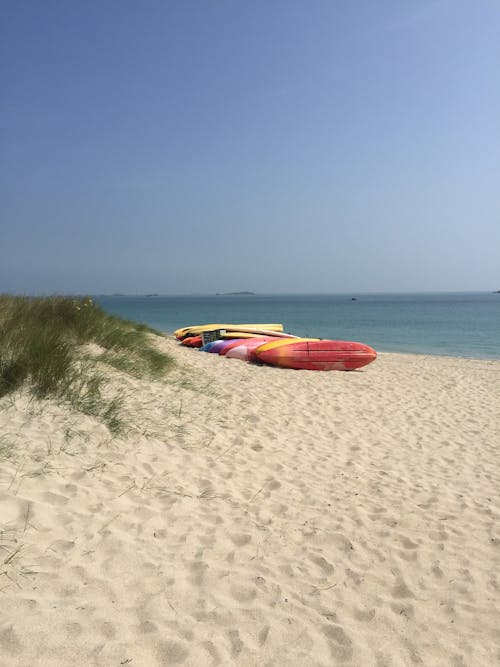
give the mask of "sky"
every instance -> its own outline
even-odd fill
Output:
[[[495,0],[300,0],[88,0],[84,2],[0,0],[0,292],[35,294],[72,293],[190,294],[248,290],[260,293],[456,291],[500,290],[500,3]]]

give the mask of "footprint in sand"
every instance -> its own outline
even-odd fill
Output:
[[[23,650],[23,646],[19,638],[14,630],[12,625],[10,625],[1,630],[0,631],[0,641],[1,653],[5,655],[15,656],[19,654]]]
[[[325,575],[332,575],[335,569],[333,565],[327,561],[324,557],[321,556],[309,555],[309,559],[319,567]]]
[[[250,543],[252,539],[251,535],[247,534],[232,534],[234,535],[230,535],[231,540],[235,546],[240,547],[242,547]]]
[[[328,641],[331,653],[333,658],[341,662],[347,661],[351,659],[353,653],[352,642],[341,626],[332,624],[323,626],[322,630]]]
[[[233,630],[228,633],[231,645],[231,657],[234,659],[238,657],[242,650],[244,646],[239,634],[239,630]]]
[[[69,501],[68,497],[48,491],[42,494],[43,500],[49,504],[59,506],[66,505]]]
[[[157,658],[160,665],[180,664],[184,662],[189,655],[189,651],[184,645],[179,642],[173,641],[160,642],[157,651]]]

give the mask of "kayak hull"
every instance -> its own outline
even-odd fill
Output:
[[[253,338],[257,337],[282,338],[298,338],[291,334],[278,331],[263,329],[253,329],[247,328],[238,330],[230,329],[224,330],[221,334],[221,338]]]
[[[253,361],[257,358],[255,353],[256,349],[272,339],[272,337],[260,337],[240,341],[240,342],[234,345],[228,346],[225,356],[229,358],[234,358],[246,361]]]
[[[218,354],[221,356],[226,356],[229,351],[234,348],[243,343],[245,343],[250,339],[234,339],[232,340],[227,340],[227,345],[224,346],[219,349]]]
[[[217,330],[241,330],[264,329],[279,332],[283,332],[283,325],[276,323],[260,323],[256,324],[216,324],[194,325],[178,329],[174,331],[174,335],[177,339],[181,340],[189,335],[199,335],[205,332]]]
[[[212,347],[210,347],[209,352],[209,353],[213,353],[220,354],[223,349],[234,342],[232,339],[227,339],[223,340],[219,340],[214,343]]]
[[[273,342],[262,345],[255,350],[255,354],[258,360],[268,364],[285,368],[328,371],[333,370],[354,370],[365,366],[375,361],[377,354],[374,349],[362,343],[347,341],[317,340],[305,341],[307,340],[297,341],[296,340]]]
[[[183,346],[196,348],[200,348],[203,344],[202,335],[197,335],[199,336],[190,336],[183,339],[182,339],[181,343]]]

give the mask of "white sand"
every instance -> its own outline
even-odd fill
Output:
[[[104,425],[51,403],[30,404],[24,395],[0,400],[0,666],[175,665],[379,665],[500,665],[500,362],[382,354],[375,363],[358,372],[308,372],[261,367],[177,347],[172,340],[159,342],[185,366],[165,383],[141,381],[115,374],[115,387],[122,389],[132,430],[127,436],[113,440]]]

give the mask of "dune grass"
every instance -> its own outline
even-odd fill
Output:
[[[173,359],[154,347],[150,334],[158,333],[144,325],[139,325],[108,314],[95,304],[89,297],[77,298],[56,296],[48,297],[16,297],[0,294],[0,398],[22,387],[27,387],[34,398],[43,399],[51,397],[68,403],[83,413],[100,417],[115,434],[122,426],[120,411],[121,402],[119,396],[104,398],[105,377],[102,372],[103,362],[137,377],[160,378],[173,366]],[[99,346],[100,353],[95,355],[86,354],[84,346],[92,343]]]

